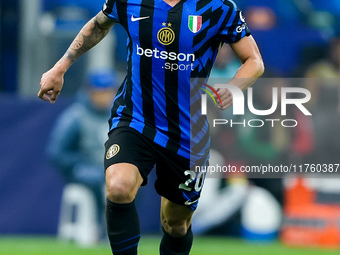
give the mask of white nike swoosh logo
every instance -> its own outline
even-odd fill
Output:
[[[145,19],[147,19],[151,16],[141,17],[134,17],[132,14],[131,19],[132,23],[133,22]]]
[[[199,200],[197,198],[197,200],[190,202],[191,201],[187,201],[183,204],[187,205],[190,205],[195,203]]]

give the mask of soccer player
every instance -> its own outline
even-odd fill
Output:
[[[244,90],[252,84],[263,73],[264,67],[259,51],[241,13],[233,2],[228,0],[107,0],[101,11],[83,27],[63,57],[47,72],[43,74],[38,95],[42,99],[54,104],[62,88],[64,74],[76,59],[103,39],[115,23],[120,23],[128,32],[128,64],[127,75],[116,96],[111,113],[109,137],[105,145],[106,149],[105,160],[107,195],[107,204],[106,213],[108,234],[113,254],[136,254],[140,236],[139,220],[134,203],[135,196],[141,185],[146,185],[148,173],[156,164],[157,179],[155,183],[156,190],[161,197],[161,221],[164,233],[160,245],[160,255],[189,254],[193,240],[191,228],[191,218],[197,204],[205,176],[192,170],[194,166],[204,166],[208,163],[209,147],[208,123],[205,116],[201,114],[199,99],[202,92],[199,83],[190,81],[208,77],[221,43],[228,43],[241,61],[242,65],[231,82]],[[232,103],[231,93],[226,89],[219,89],[218,94],[221,99],[220,108],[226,110]],[[236,78],[248,78],[239,82]]]

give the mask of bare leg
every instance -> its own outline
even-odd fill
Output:
[[[183,205],[176,204],[162,197],[161,210],[161,220],[164,232],[160,247],[160,251],[161,255],[185,255],[189,254],[192,244],[193,240],[193,236],[191,230],[191,220],[193,213],[189,208]]]
[[[113,255],[137,255],[137,248],[140,237],[140,228],[138,215],[134,204],[134,200],[139,188],[142,184],[143,180],[136,166],[125,163],[118,163],[120,164],[111,165],[106,171],[107,200],[106,215],[108,234]]]

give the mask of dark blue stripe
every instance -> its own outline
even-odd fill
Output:
[[[142,235],[139,234],[139,235],[126,239],[122,241],[114,243],[112,242],[109,242],[114,245],[119,244],[132,240],[136,238],[138,238]]]
[[[152,58],[144,54],[140,57],[139,69],[140,67],[140,75],[135,77],[140,79],[141,89],[141,94],[142,104],[139,106],[142,107],[142,114],[144,117],[144,123],[146,126],[143,130],[143,134],[153,140],[155,136],[156,132],[155,121],[155,109],[154,105],[156,101],[155,101],[153,97],[154,87],[154,83],[153,79],[155,75],[152,71],[153,67]],[[153,44],[153,18],[155,9],[154,8],[154,0],[142,0],[141,4],[140,15],[142,17],[150,17],[147,19],[139,21],[139,31],[140,45],[143,50],[147,49],[152,50]]]
[[[136,246],[140,243],[139,242],[135,244],[125,248],[119,250],[115,250],[111,248],[112,252],[120,252],[128,249]]]

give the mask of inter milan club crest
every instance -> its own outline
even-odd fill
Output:
[[[173,43],[175,39],[175,33],[171,27],[172,25],[170,22],[168,23],[163,22],[162,25],[162,26],[166,26],[159,30],[157,34],[157,38],[160,43],[164,45],[169,45]]]
[[[202,25],[202,16],[190,15],[189,14],[188,22],[188,26],[191,32],[196,33],[201,29]]]
[[[117,144],[115,144],[111,146],[108,150],[106,154],[106,159],[109,159],[115,156],[120,150],[120,146]]]

